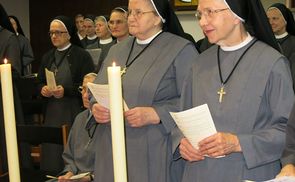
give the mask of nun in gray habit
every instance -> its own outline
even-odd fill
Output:
[[[179,133],[173,131],[174,140],[173,145],[176,149],[174,157],[181,157],[186,160],[183,175],[181,182],[229,182],[260,181],[271,180],[280,170],[280,159],[285,143],[285,133],[286,125],[294,100],[291,75],[287,59],[278,52],[279,49],[260,0],[200,0],[197,13],[200,25],[211,43],[216,44],[201,54],[193,66],[184,84],[184,88],[181,97],[181,109],[187,109],[207,103],[209,108],[218,134],[212,135],[200,141],[198,149],[194,148],[189,141]]]
[[[128,182],[171,182],[169,168],[172,158],[170,132],[176,126],[168,111],[176,111],[184,79],[191,66],[193,61],[198,57],[198,53],[193,44],[189,41],[181,37],[184,33],[182,28],[168,1],[164,0],[130,0],[128,8],[129,12],[128,22],[129,30],[132,36],[121,42],[113,46],[110,50],[102,68],[97,77],[94,83],[104,84],[108,84],[107,75],[107,67],[112,65],[113,60],[118,65],[125,68],[122,76],[123,92],[123,96],[130,110],[124,112],[125,118],[126,148],[127,156]],[[99,124],[97,128],[98,137],[95,161],[95,169],[94,178],[96,182],[114,182],[113,173],[111,123],[109,115],[109,110],[100,105],[98,100],[92,107],[92,112],[95,119]]]

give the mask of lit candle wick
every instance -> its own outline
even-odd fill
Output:
[[[4,60],[4,64],[8,64],[6,63],[8,62],[6,58]]]
[[[115,67],[116,65],[115,61],[114,63],[113,61],[112,66]]]

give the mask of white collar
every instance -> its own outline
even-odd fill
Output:
[[[276,40],[277,39],[281,39],[287,36],[288,36],[288,32],[286,32],[280,35],[275,35]]]
[[[87,36],[87,37],[89,40],[93,40],[97,38],[97,35],[95,35],[91,37]]]
[[[136,41],[138,44],[142,44],[142,45],[150,43],[156,36],[162,32],[162,30],[160,30],[160,31],[156,33],[156,34],[151,37],[147,39],[143,40],[136,39]]]
[[[83,38],[83,37],[78,31],[77,34],[80,40],[84,39]]]
[[[245,46],[255,38],[253,37],[247,32],[247,38],[245,40],[238,44],[233,46],[220,46],[220,48],[224,51],[234,51],[239,49]]]
[[[108,44],[112,42],[113,40],[111,36],[110,38],[102,40],[101,38],[99,41],[99,43],[102,44]]]
[[[57,48],[58,51],[63,51],[67,49],[71,46],[71,43],[68,44],[68,45],[62,48]]]

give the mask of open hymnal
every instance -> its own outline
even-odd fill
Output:
[[[50,90],[54,90],[56,89],[56,85],[55,76],[53,72],[48,70],[49,69],[45,68],[45,72],[47,85]]]
[[[94,65],[98,65],[98,63],[102,49],[100,48],[96,48],[94,49],[85,49],[90,55],[92,58]]]
[[[90,175],[90,172],[84,172],[86,173],[82,173],[75,175],[74,175],[69,178],[70,182],[72,179],[74,181],[75,180],[82,179],[82,178]],[[46,175],[47,178],[56,179],[58,179],[58,177],[49,175]]]
[[[170,112],[170,113],[172,117],[175,121],[178,127],[184,135],[197,150],[198,148],[198,143],[205,138],[217,133],[211,114],[207,104],[203,104],[205,105],[198,106],[191,109],[180,112]]]
[[[109,86],[106,84],[100,84],[88,83],[87,85],[92,94],[98,103],[103,106],[109,109],[110,108],[109,103]],[[129,109],[125,101],[123,99],[123,105],[124,111],[128,111]]]

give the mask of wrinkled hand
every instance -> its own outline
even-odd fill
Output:
[[[129,110],[124,113],[125,118],[126,116],[127,121],[131,127],[141,127],[147,125],[154,124],[158,124],[160,123],[160,119],[154,108],[150,107],[136,107],[134,108]]]
[[[236,135],[229,133],[223,133],[219,132],[215,134],[206,138],[199,142],[199,148],[200,152],[204,155],[208,155],[209,157],[213,157],[213,158],[226,155],[235,152],[241,152],[241,148],[238,137]]]
[[[53,95],[51,91],[47,85],[46,85],[42,87],[41,91],[41,95],[45,97],[51,97]]]
[[[110,113],[109,109],[108,109],[97,103],[95,103],[92,107],[92,113],[97,123],[106,123],[110,122]]]
[[[280,173],[276,176],[276,178],[284,176],[295,176],[295,166],[291,164],[288,164],[282,168]]]
[[[53,96],[56,98],[62,98],[64,95],[64,88],[60,85],[58,85],[55,90],[52,91]]]
[[[204,157],[200,152],[200,151],[194,148],[188,140],[189,139],[183,138],[182,138],[180,142],[179,148],[181,156],[186,160],[191,161],[189,162],[199,161],[204,159]]]
[[[69,181],[70,177],[72,177],[74,174],[71,172],[67,172],[66,174],[58,177],[58,182],[69,182],[70,180]]]

